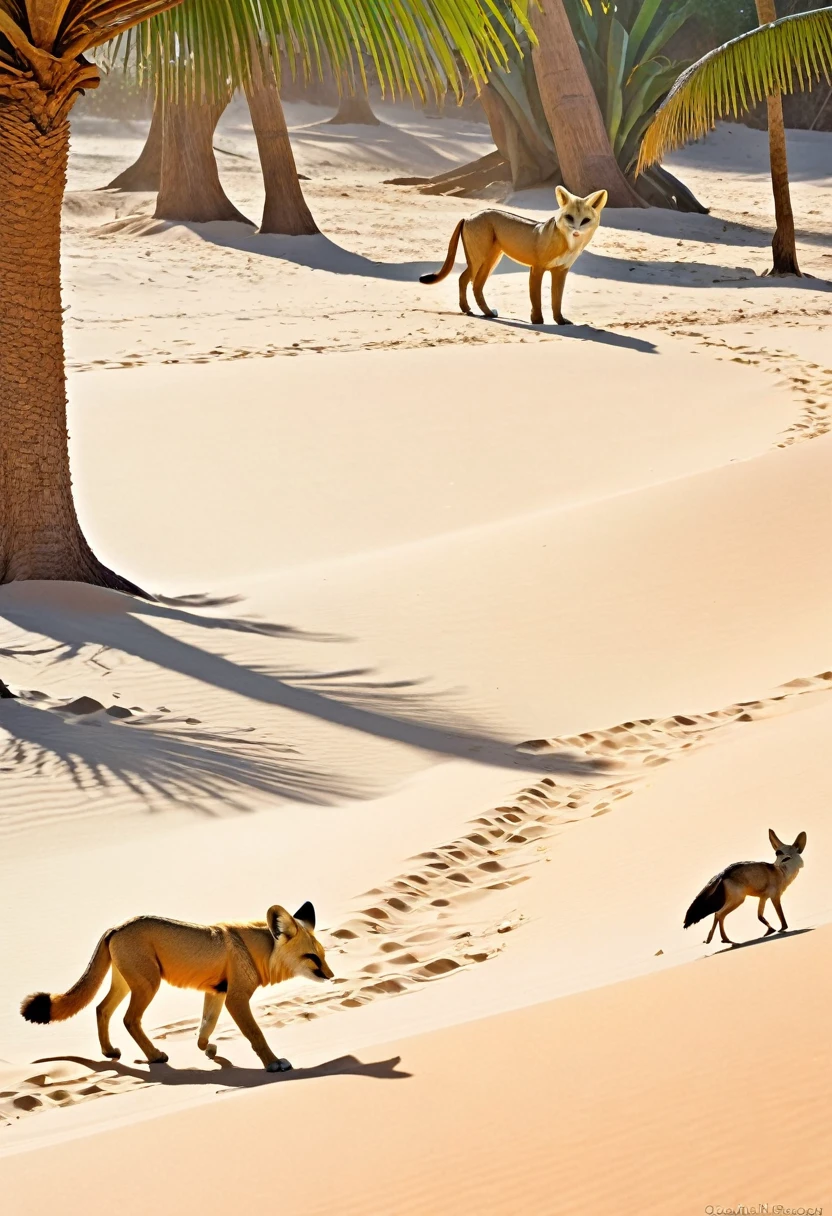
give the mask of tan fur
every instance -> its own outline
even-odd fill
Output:
[[[705,943],[710,943],[718,925],[722,942],[732,944],[725,931],[724,921],[728,914],[737,908],[750,896],[758,899],[758,918],[766,927],[765,937],[775,932],[774,927],[764,917],[766,901],[771,900],[779,917],[782,932],[788,928],[782,908],[781,899],[784,891],[794,880],[804,863],[801,855],[806,845],[806,832],[800,832],[792,845],[783,844],[773,830],[769,830],[769,840],[776,853],[776,862],[749,862],[735,863],[713,879],[697,897],[688,912],[686,926],[703,918],[703,913],[697,914],[697,902],[704,909],[708,900],[712,901],[704,916],[713,910],[713,901],[722,898],[721,906],[714,911],[714,920]]]
[[[601,212],[607,201],[607,190],[600,190],[584,198],[570,193],[560,185],[555,190],[559,211],[549,220],[538,222],[528,218],[493,209],[485,210],[459,222],[452,235],[445,263],[437,273],[420,276],[421,283],[434,283],[443,280],[453,268],[458,243],[461,237],[468,264],[459,281],[459,300],[461,312],[471,313],[467,297],[468,285],[472,284],[476,302],[486,317],[498,316],[486,303],[483,292],[487,279],[504,254],[519,263],[530,267],[531,320],[533,324],[544,324],[541,294],[544,273],[550,271],[552,278],[552,311],[557,325],[571,324],[562,314],[562,297],[567,273],[581,252],[586,248],[599,225]]]
[[[296,977],[320,980],[333,979],[320,943],[314,936],[315,912],[308,902],[293,916],[277,904],[270,908],[264,921],[239,924],[199,925],[148,916],[138,917],[104,933],[82,978],[63,995],[34,994],[24,1001],[20,1011],[28,1021],[45,1022],[68,1019],[90,1003],[111,966],[111,989],[96,1009],[98,1032],[103,1055],[117,1059],[121,1052],[109,1042],[109,1021],[117,1006],[130,994],[124,1025],[151,1063],[164,1063],[168,1057],[155,1046],[142,1029],[142,1017],[164,978],[172,986],[202,990],[205,994],[198,1046],[213,1058],[217,1050],[209,1040],[224,1005],[269,1071],[282,1071],[292,1066],[273,1054],[251,1012],[249,1002],[256,988]]]

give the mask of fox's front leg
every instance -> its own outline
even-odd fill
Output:
[[[198,1047],[212,1059],[216,1056],[217,1049],[215,1043],[209,1042],[225,1003],[225,994],[221,992],[205,992],[203,1012],[198,1038]]]
[[[552,309],[555,322],[559,325],[568,325],[572,322],[562,315],[562,300],[568,268],[562,267],[556,267],[551,271]]]
[[[531,303],[531,323],[535,325],[540,325],[544,323],[544,318],[542,308],[542,284],[544,271],[535,267],[530,268],[529,288]]]
[[[291,1070],[292,1064],[287,1060],[276,1057],[270,1048],[250,1009],[250,992],[229,990],[226,1000],[226,1009],[246,1037],[268,1071],[273,1072]]]

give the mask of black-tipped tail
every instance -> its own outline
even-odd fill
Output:
[[[432,272],[420,276],[419,281],[424,284],[433,284],[439,281],[439,274]]]
[[[41,992],[29,996],[22,1003],[20,1012],[24,1019],[30,1022],[40,1024],[49,1024],[52,1019],[52,999],[49,993]]]
[[[708,883],[696,897],[686,912],[684,922],[684,928],[688,928],[709,916],[718,913],[723,907],[725,900],[725,885],[723,875],[718,875]]]

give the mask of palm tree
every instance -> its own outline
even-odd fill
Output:
[[[98,69],[85,58],[85,53],[167,7],[170,0],[0,0],[0,282],[0,582],[22,579],[77,579],[135,592],[135,586],[106,568],[93,554],[79,526],[72,497],[67,446],[65,378],[60,283],[60,219],[68,153],[70,108],[81,92],[98,84]]]
[[[564,182],[571,191],[583,195],[602,187],[608,190],[610,207],[642,207],[646,205],[627,180],[616,160],[596,96],[562,0],[540,0],[531,22],[539,42],[532,53],[541,101],[554,140],[557,159]]]
[[[373,0],[305,0],[287,5],[286,0],[257,0],[255,5],[224,0],[185,0],[181,7],[147,23],[128,43],[121,61],[154,80],[168,154],[163,154],[157,218],[197,221],[243,219],[222,191],[212,150],[212,131],[235,88],[246,91],[268,191],[261,231],[301,234],[318,231],[300,190],[279,96],[279,79],[275,66],[286,60],[290,73],[304,76],[334,74],[339,80],[342,99],[364,99],[361,113],[339,114],[337,121],[375,121],[368,104],[365,58],[385,91],[393,94],[444,95],[450,86],[459,96],[463,90],[463,71],[482,83],[492,62],[505,62],[506,52],[500,34],[510,38],[507,21],[525,24],[520,14],[526,0],[509,0],[502,16],[489,0],[397,0],[393,5]]]
[[[67,439],[66,396],[60,281],[60,219],[69,144],[69,111],[80,93],[99,84],[99,69],[85,55],[153,17],[178,29],[178,55],[172,58],[158,38],[139,37],[157,71],[173,84],[192,73],[192,47],[209,47],[197,66],[197,80],[240,84],[250,78],[251,58],[261,52],[251,41],[252,24],[260,30],[274,57],[284,45],[295,66],[308,69],[319,63],[323,28],[333,28],[336,11],[363,12],[363,22],[343,23],[333,35],[348,63],[352,48],[368,49],[386,79],[401,83],[459,77],[453,44],[467,69],[482,80],[493,56],[503,58],[499,39],[490,21],[488,0],[396,0],[397,23],[378,15],[389,7],[372,2],[343,4],[343,0],[309,0],[287,6],[286,0],[263,1],[259,8],[249,0],[207,0],[174,22],[176,0],[0,0],[0,453],[0,583],[21,579],[77,580],[141,594],[134,584],[110,570],[92,553],[79,524],[72,495]],[[280,15],[290,7],[305,38],[281,41]],[[442,17],[438,31],[428,23]]]
[[[771,173],[776,215],[776,229],[772,244],[773,260],[771,275],[799,274],[790,199],[781,95],[809,86],[823,74],[829,83],[832,72],[832,6],[772,21],[711,51],[680,76],[643,137],[638,170],[659,162],[666,153],[706,134],[719,119],[730,114],[737,116],[765,97],[768,105]],[[761,21],[773,12],[773,0],[756,0]]]

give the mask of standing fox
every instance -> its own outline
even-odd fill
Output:
[[[493,209],[485,210],[459,222],[452,234],[445,263],[438,272],[420,276],[420,283],[431,284],[442,281],[453,269],[458,244],[461,237],[468,265],[459,278],[459,303],[462,313],[471,314],[467,296],[468,285],[472,284],[476,301],[485,317],[496,317],[497,313],[489,307],[483,295],[484,285],[503,254],[530,268],[529,286],[532,324],[544,324],[541,295],[543,275],[550,270],[552,278],[552,311],[557,325],[571,324],[562,314],[562,300],[566,276],[570,268],[589,243],[600,223],[600,215],[609,195],[604,189],[585,197],[575,196],[559,185],[554,192],[560,210],[552,218],[541,222]]]
[[[213,1059],[217,1048],[209,1041],[224,1005],[269,1072],[286,1071],[292,1064],[274,1056],[251,1011],[249,1000],[258,987],[297,977],[322,981],[334,978],[326,963],[323,948],[314,936],[315,910],[308,901],[293,916],[276,904],[268,910],[265,921],[237,924],[201,925],[142,915],[104,933],[84,974],[64,995],[41,992],[25,998],[20,1014],[29,1022],[44,1023],[66,1020],[91,1002],[112,966],[111,988],[96,1010],[99,1039],[103,1056],[117,1060],[121,1053],[109,1040],[109,1024],[112,1014],[129,993],[130,998],[124,1025],[151,1063],[164,1063],[169,1058],[145,1035],[141,1018],[164,979],[173,986],[202,990],[205,996],[197,1046]]]
[[[724,922],[726,916],[742,904],[747,896],[759,898],[758,918],[766,927],[765,937],[776,931],[763,915],[766,901],[771,899],[781,923],[780,933],[788,928],[781,906],[781,896],[803,866],[802,853],[808,840],[805,831],[800,832],[792,845],[782,843],[773,830],[769,830],[769,840],[776,853],[776,862],[741,862],[732,864],[718,874],[702,889],[686,912],[684,923],[685,929],[714,913],[714,919],[705,943],[710,943],[718,924],[722,942],[734,945],[725,933]]]

